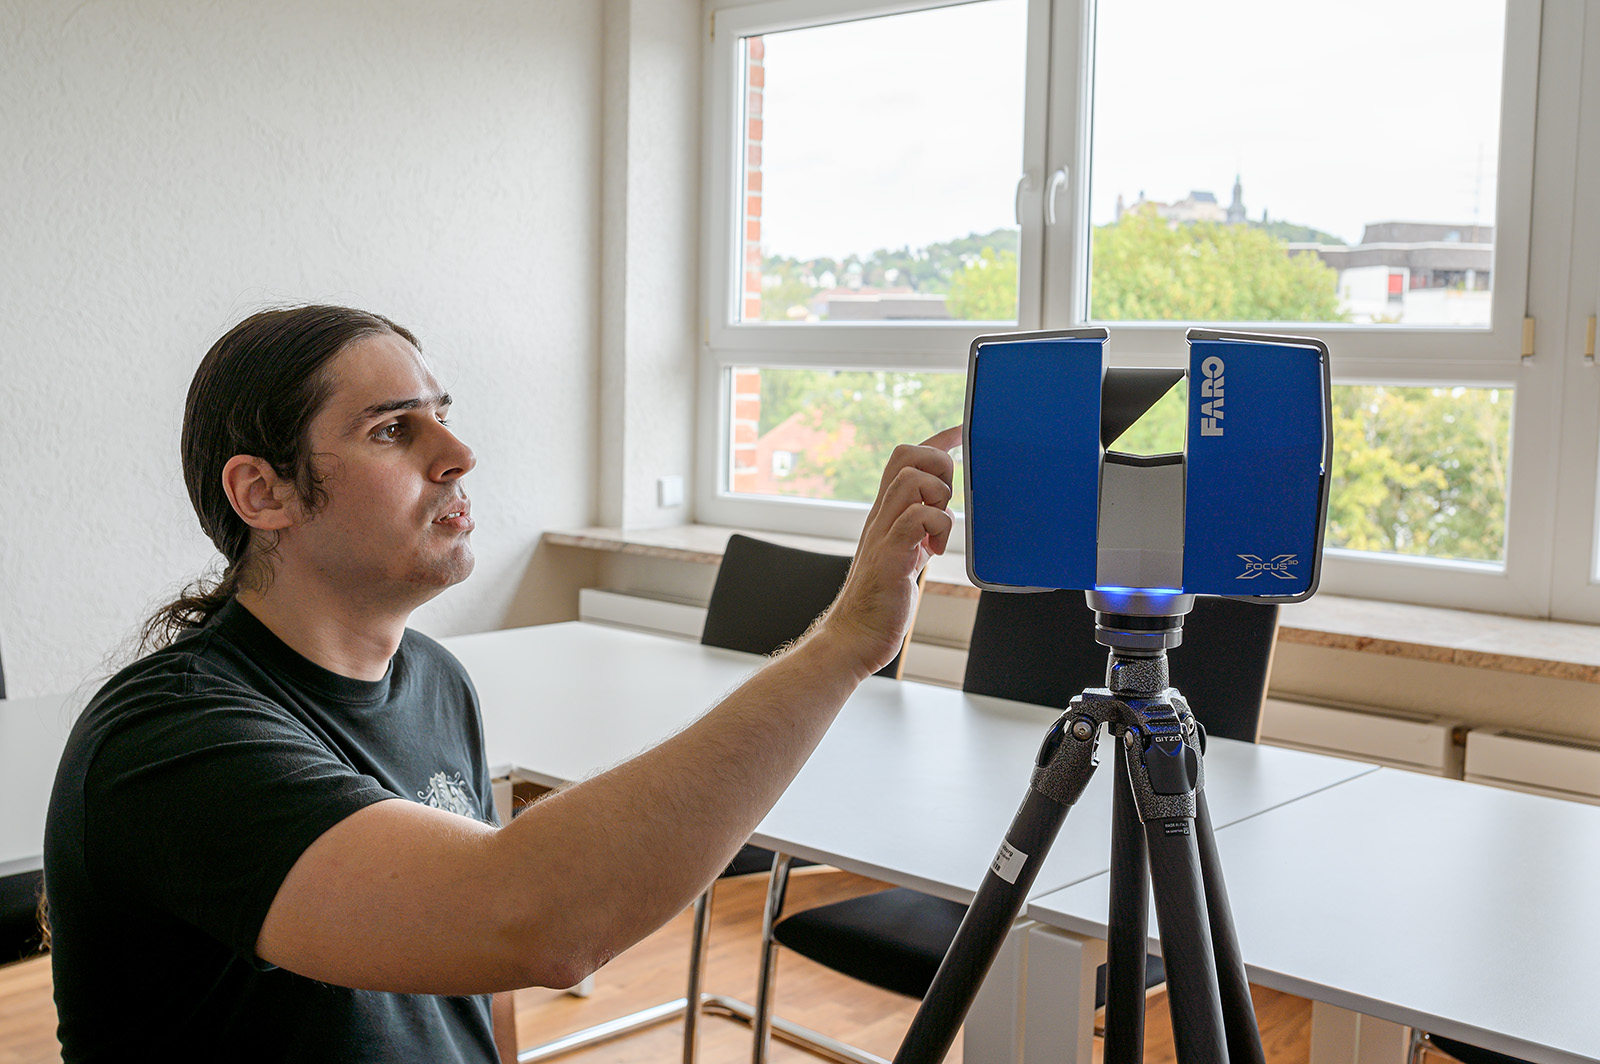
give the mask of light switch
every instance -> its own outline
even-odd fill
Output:
[[[684,494],[683,477],[679,475],[660,476],[657,482],[658,508],[669,508],[682,506],[684,501]]]

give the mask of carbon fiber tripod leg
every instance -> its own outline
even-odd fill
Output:
[[[944,1060],[988,970],[994,962],[1070,809],[1081,795],[1096,766],[1099,725],[1084,718],[1073,719],[1070,711],[1056,722],[1041,747],[1030,787],[995,858],[966,914],[895,1057],[894,1064],[937,1064]]]
[[[1139,1064],[1143,1059],[1149,878],[1145,837],[1134,798],[1126,758],[1117,755],[1114,760],[1109,913],[1108,953],[1106,967],[1104,1064]]]
[[[1237,934],[1233,922],[1207,803],[1202,790],[1197,795],[1196,836],[1228,1047],[1230,1064],[1265,1064],[1264,1053]]]
[[[894,1064],[937,1064],[945,1058],[985,976],[1026,899],[1038,869],[1070,809],[1030,789],[1007,835],[997,866],[1008,852],[1026,856],[1022,870],[1012,881],[990,867],[894,1059]]]
[[[1175,1050],[1179,1064],[1225,1064],[1229,1061],[1198,847],[1191,819],[1179,818],[1145,821],[1145,826],[1156,909],[1166,971]]]

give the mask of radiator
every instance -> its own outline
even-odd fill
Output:
[[[579,620],[697,640],[703,630],[706,610],[703,606],[676,600],[597,588],[582,588],[579,593]],[[966,650],[912,639],[905,652],[903,675],[905,679],[959,688],[964,674]]]
[[[579,620],[698,640],[704,627],[705,607],[677,600],[592,588],[584,588],[579,590]]]
[[[1458,728],[1453,723],[1418,714],[1322,706],[1268,697],[1263,710],[1261,740],[1269,744],[1357,759],[1438,776],[1461,778],[1462,754]]]
[[[1600,805],[1600,743],[1514,730],[1474,730],[1467,734],[1464,778],[1471,781]]]

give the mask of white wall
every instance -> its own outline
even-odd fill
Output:
[[[183,398],[191,373],[209,344],[238,318],[268,302],[331,300],[378,310],[415,329],[456,401],[455,422],[481,461],[466,483],[474,499],[478,571],[418,614],[417,625],[438,634],[495,627],[507,614],[542,530],[589,523],[596,510],[603,10],[594,0],[481,0],[445,3],[386,0],[280,0],[267,4],[164,0],[0,0],[0,515],[0,651],[13,696],[70,688],[96,676],[104,656],[172,587],[193,575],[211,554],[183,492],[177,447]]]
[[[681,524],[690,516],[687,505],[659,506],[656,485],[660,476],[682,477],[684,501],[693,498],[694,423],[698,282],[701,73],[701,20],[699,0],[606,0],[605,177],[602,196],[601,451],[599,521],[611,527],[644,528]]]

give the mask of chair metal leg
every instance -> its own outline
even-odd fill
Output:
[[[752,1064],[766,1064],[769,1052],[777,945],[772,934],[782,911],[792,859],[788,854],[775,853],[769,884],[768,895],[763,918],[760,966],[752,1027],[753,1033]]]
[[[718,1000],[702,993],[700,989],[708,947],[713,884],[695,900],[687,994],[683,997],[578,1031],[572,1034],[520,1052],[517,1057],[519,1064],[530,1064],[611,1040],[683,1016],[685,1025],[684,1040],[684,1064],[693,1064],[698,1043],[698,1021],[703,1012],[699,1006]]]
[[[757,1007],[730,996],[704,993],[701,989],[709,945],[712,887],[696,900],[691,936],[691,953],[687,995],[574,1033],[518,1053],[519,1064],[532,1064],[618,1038],[684,1016],[684,1064],[693,1064],[698,1049],[699,1021],[703,1015],[716,1015],[757,1027]],[[837,1064],[890,1064],[889,1061],[772,1014],[770,991],[762,1024],[766,1033]],[[768,907],[763,930],[764,955],[762,975],[765,985],[771,987],[771,963],[777,949],[770,933],[782,908],[790,858],[782,857],[782,880],[774,909],[770,882]]]
[[[694,1064],[698,1050],[699,1023],[702,1013],[703,998],[701,988],[708,951],[713,894],[715,882],[695,900],[684,1022],[683,1064]]]
[[[517,1058],[519,1064],[542,1061],[583,1048],[608,1041],[675,1018],[685,1011],[686,999],[681,998],[610,1021],[593,1026],[556,1040],[519,1052]]]

